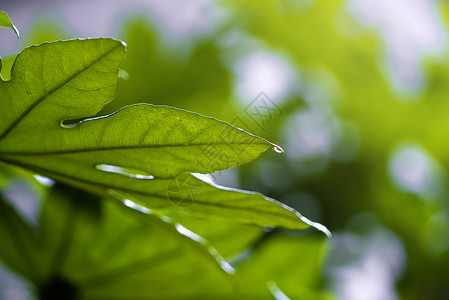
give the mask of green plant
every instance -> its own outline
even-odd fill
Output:
[[[18,178],[41,193],[42,208],[37,237],[30,225],[11,207],[3,193],[1,204],[0,239],[4,245],[0,250],[0,257],[10,268],[35,284],[40,299],[148,299],[232,297],[261,299],[280,292],[277,283],[294,295],[299,291],[289,285],[289,277],[309,272],[304,266],[318,264],[324,238],[308,238],[306,256],[282,262],[297,265],[296,273],[282,274],[284,270],[266,263],[270,253],[269,247],[250,261],[241,260],[241,266],[236,271],[224,260],[248,248],[248,240],[257,244],[257,240],[271,235],[263,233],[262,226],[299,230],[315,227],[327,233],[323,226],[310,221],[291,208],[261,194],[217,186],[203,175],[253,161],[269,148],[282,153],[281,147],[221,121],[172,107],[144,104],[130,105],[108,116],[94,116],[114,98],[117,89],[119,66],[125,55],[125,43],[112,39],[102,38],[61,41],[28,47],[18,55],[11,70],[11,80],[0,82],[0,109],[4,112],[0,124],[0,182],[5,191],[17,184],[11,179]],[[42,187],[22,168],[58,181],[52,188]],[[220,246],[217,231],[231,233],[239,241]],[[285,254],[292,250],[288,235],[275,235],[285,246]],[[251,270],[251,264],[262,264],[266,270],[262,275]],[[313,290],[304,289],[297,296],[318,297]],[[4,13],[0,25],[15,28]]]

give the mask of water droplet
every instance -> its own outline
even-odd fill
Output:
[[[152,175],[151,175],[144,171],[135,169],[116,166],[112,165],[104,164],[99,164],[95,166],[95,168],[102,171],[113,173],[129,177],[139,179],[143,179],[150,180],[156,178]]]
[[[273,148],[274,151],[278,153],[284,153],[284,151],[280,146],[274,145]]]
[[[63,128],[72,128],[77,126],[86,118],[80,118],[76,119],[65,119],[60,121],[60,126]]]
[[[151,210],[143,206],[139,205],[128,199],[124,199],[123,202],[126,206],[139,211],[146,214],[151,214]]]
[[[130,76],[128,72],[127,71],[123,69],[119,69],[119,70],[118,74],[121,79],[125,81],[127,81],[128,80]]]
[[[77,126],[79,124],[77,123],[68,123],[71,122],[67,120],[63,120],[60,122],[60,126],[63,128],[72,128]]]
[[[33,175],[34,178],[40,183],[46,186],[52,187],[55,183],[52,179],[39,175]]]

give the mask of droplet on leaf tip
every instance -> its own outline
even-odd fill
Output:
[[[284,153],[284,151],[280,146],[275,145],[274,144],[273,149],[276,153],[282,153],[280,154]]]

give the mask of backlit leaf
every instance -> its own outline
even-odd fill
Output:
[[[306,229],[311,225],[326,230],[304,218],[297,211],[259,194],[217,187],[187,173],[210,173],[252,161],[269,148],[282,152],[278,146],[224,122],[194,113],[170,107],[139,104],[126,107],[108,116],[94,117],[115,95],[118,79],[119,66],[125,55],[125,45],[120,41],[103,38],[54,42],[26,48],[16,59],[11,72],[11,81],[0,82],[0,108],[7,113],[0,120],[0,160],[102,195],[107,194],[124,199],[130,199],[166,215],[180,211],[196,216],[226,220],[240,223],[296,229]],[[193,200],[193,205],[185,205],[186,194]]]

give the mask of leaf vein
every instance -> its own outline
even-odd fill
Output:
[[[0,141],[6,137],[29,113],[44,100],[62,87],[74,78],[102,59],[111,53],[116,49],[122,45],[118,44],[98,58],[90,62],[78,71],[73,74],[64,81],[55,87],[51,90],[47,92],[36,100],[13,121],[8,127],[0,136]],[[27,92],[29,87],[26,85]]]
[[[43,152],[0,152],[0,156],[37,156],[58,155],[79,153],[92,152],[106,151],[123,150],[148,149],[159,148],[186,147],[205,146],[212,146],[251,145],[267,145],[267,143],[258,142],[260,143],[243,142],[241,143],[234,142],[232,143],[206,143],[184,144],[171,144],[149,145],[140,145],[124,146],[106,147],[75,149],[60,150]]]

